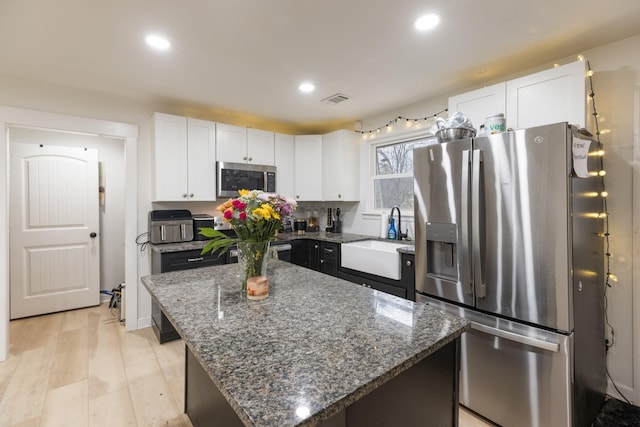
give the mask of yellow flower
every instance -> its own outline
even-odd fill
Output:
[[[239,195],[242,196],[246,196],[250,191],[246,189],[240,189],[242,190],[238,190]]]

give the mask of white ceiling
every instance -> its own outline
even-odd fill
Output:
[[[558,59],[640,32],[640,0],[525,0],[431,0],[186,0],[0,0],[0,75],[133,97],[165,104],[221,109],[314,128],[341,121],[354,121]],[[417,33],[412,26],[414,19],[427,11],[441,14],[440,26],[429,33]],[[167,52],[153,52],[144,44],[144,36],[152,31],[169,37],[173,47]],[[339,92],[351,98],[337,105],[327,105],[319,100]],[[304,95],[298,92],[297,85],[305,79],[316,83],[316,92]]]

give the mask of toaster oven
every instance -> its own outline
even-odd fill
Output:
[[[192,213],[188,210],[154,210],[149,212],[149,240],[152,244],[175,243],[192,241],[194,236]]]

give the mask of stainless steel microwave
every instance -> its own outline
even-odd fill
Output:
[[[276,192],[276,167],[274,166],[217,161],[216,163],[217,175],[217,197],[233,197],[238,196],[238,191],[243,189],[252,190],[262,190],[268,192]]]

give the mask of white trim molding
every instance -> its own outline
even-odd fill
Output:
[[[17,108],[0,106],[0,165],[6,166],[0,176],[0,294],[3,298],[0,304],[0,362],[8,358],[9,340],[10,299],[9,266],[9,221],[8,217],[9,207],[9,146],[8,131],[11,126],[20,126],[92,134],[125,140],[125,148],[126,193],[125,200],[125,270],[126,330],[138,329],[138,296],[137,250],[135,241],[137,226],[137,156],[138,126],[130,124]]]

